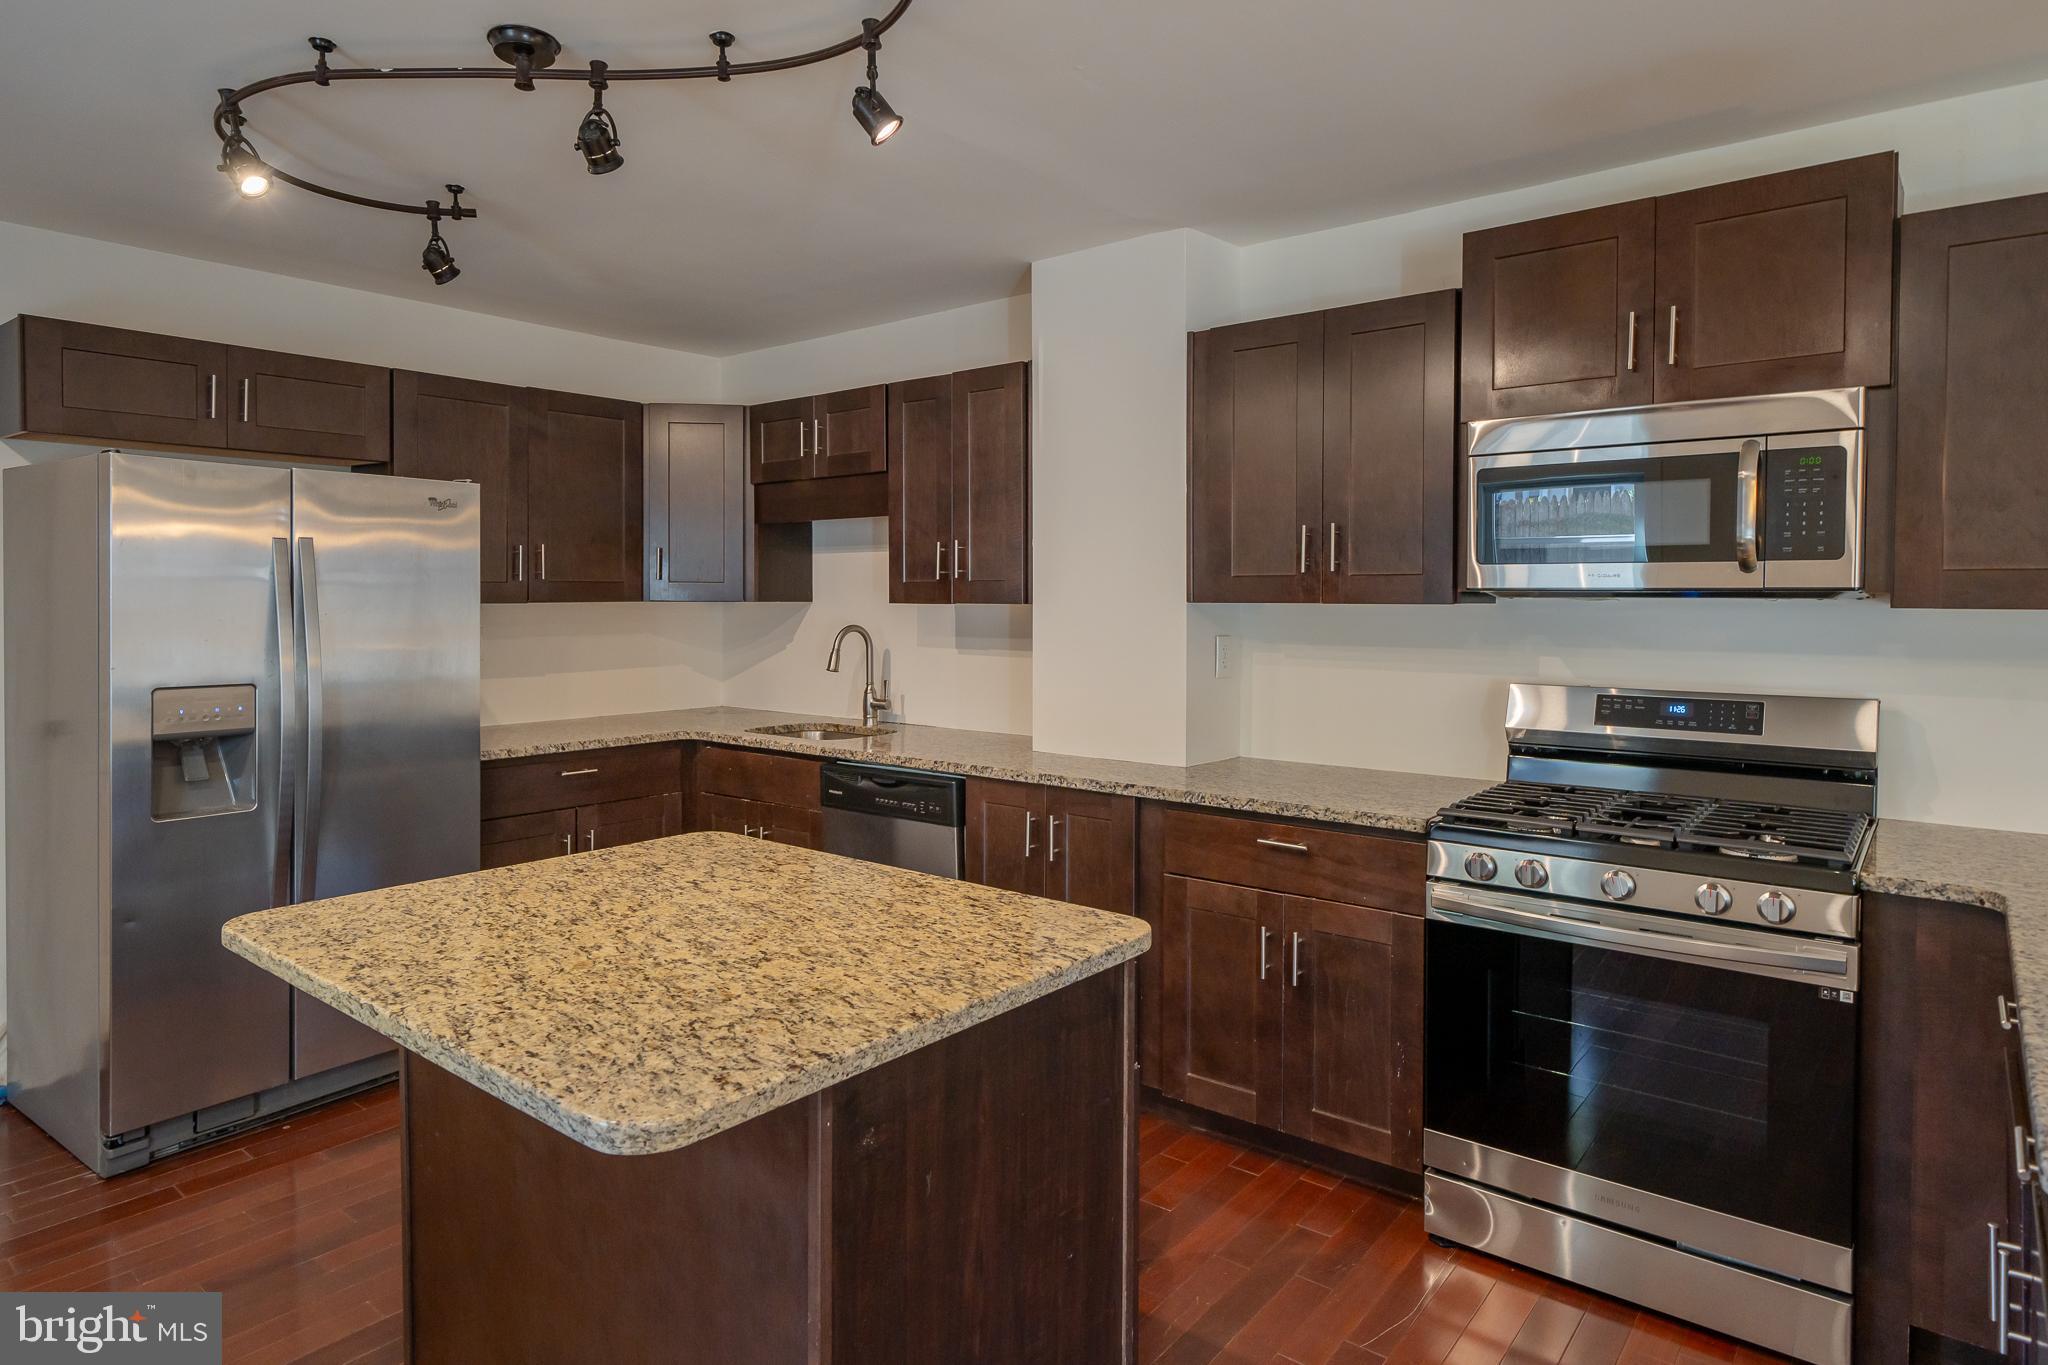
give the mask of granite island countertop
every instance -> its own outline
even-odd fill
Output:
[[[265,911],[231,920],[222,931],[227,948],[587,1147],[610,1154],[658,1153],[693,1143],[1136,957],[1150,945],[1151,931],[1139,919],[727,834],[705,832]]]
[[[1441,807],[1490,785],[1492,781],[1251,758],[1235,758],[1186,767],[1047,753],[1035,749],[1029,736],[887,722],[895,733],[872,739],[826,742],[750,733],[753,728],[817,718],[795,714],[724,706],[672,711],[482,727],[482,759],[488,761],[656,742],[697,741],[1123,795],[1223,809],[1421,834]]]

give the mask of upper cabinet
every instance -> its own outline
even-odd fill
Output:
[[[382,464],[390,459],[390,371],[370,366],[24,315],[0,328],[0,425],[10,434],[53,440],[318,458],[354,464]]]
[[[1190,601],[1418,603],[1453,601],[1457,432],[1458,293],[1445,291],[1221,328],[1193,335],[1190,362]]]
[[[1656,236],[1655,200],[1641,200],[1465,234],[1463,259],[1462,413],[1467,420],[1644,405],[1652,401],[1651,358]]]
[[[1891,382],[1893,229],[1898,203],[1897,155],[1881,154],[1466,234],[1462,415],[1471,420],[1835,387],[1882,386]]]
[[[882,472],[886,462],[885,420],[886,386],[876,385],[818,396],[761,404],[749,409],[750,477],[757,484]]]
[[[2038,449],[2048,410],[2048,194],[1909,215],[1901,223],[1894,605],[1902,607],[2048,608],[2048,487]]]
[[[738,601],[746,599],[747,497],[747,423],[745,409],[734,406],[669,404],[646,407],[646,513],[647,599],[673,601]]]
[[[1029,482],[1028,365],[1018,362],[888,386],[888,505],[891,565],[890,600],[895,602],[1015,604],[1029,601]]]
[[[608,399],[398,372],[393,392],[392,473],[404,476],[465,480],[479,484],[482,520],[480,558],[483,600],[488,602],[637,600],[642,596],[643,416],[640,405]]]

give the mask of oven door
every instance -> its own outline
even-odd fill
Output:
[[[1773,1273],[1848,1293],[1853,1232],[1857,947],[1846,944],[1433,882],[1426,922],[1425,1162],[1429,1167]]]
[[[1732,593],[1764,591],[1760,541],[1762,442],[1723,440],[1482,456],[1469,459],[1466,503],[1467,588],[1498,593],[1655,591]]]

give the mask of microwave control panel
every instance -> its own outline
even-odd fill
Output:
[[[1603,726],[1750,735],[1763,734],[1765,703],[1745,699],[1705,698],[1603,694],[1595,698],[1595,723]]]
[[[1814,448],[1768,449],[1763,458],[1761,557],[1767,560],[1836,560],[1844,556],[1848,508],[1847,485],[1847,453],[1839,445]]]

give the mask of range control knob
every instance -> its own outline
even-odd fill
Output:
[[[1777,926],[1792,920],[1796,911],[1796,904],[1792,897],[1782,891],[1770,890],[1759,896],[1757,904],[1758,915],[1767,922]]]
[[[1475,851],[1468,854],[1464,862],[1464,869],[1467,875],[1478,881],[1490,881],[1497,875],[1498,869],[1495,859],[1487,853]]]
[[[1601,876],[1600,884],[1603,891],[1609,898],[1618,901],[1627,899],[1632,896],[1637,888],[1635,878],[1627,871],[1620,869],[1611,869]]]
[[[1709,882],[1701,885],[1697,890],[1695,896],[1695,903],[1698,908],[1709,915],[1720,915],[1726,913],[1732,902],[1732,896],[1725,887],[1717,883]]]
[[[1532,858],[1525,858],[1518,863],[1515,873],[1516,881],[1526,888],[1537,889],[1547,884],[1549,876],[1546,866],[1539,860]]]

